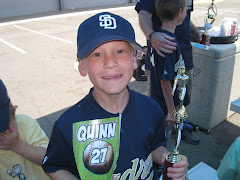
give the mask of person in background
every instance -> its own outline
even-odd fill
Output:
[[[174,78],[180,74],[180,70],[181,68],[185,69],[185,63],[183,57],[182,59],[182,54],[181,49],[179,44],[175,38],[176,37],[175,32],[176,27],[182,23],[186,16],[186,0],[171,0],[173,1],[165,0],[156,0],[156,11],[158,15],[162,22],[162,28],[158,31],[168,35],[174,38],[174,41],[177,45],[177,49],[172,52],[174,53],[168,54],[164,53],[165,57],[159,56],[153,48],[153,54],[155,58],[151,60],[151,97],[157,101],[160,105],[164,112],[166,119],[167,124],[175,124],[176,120],[173,118],[172,114],[174,110],[179,104],[179,93],[177,92],[172,96],[173,90]],[[188,103],[188,98],[184,98],[185,105],[189,104]]]
[[[225,154],[217,170],[217,175],[219,179],[220,180],[239,180],[240,178],[240,137],[238,137],[232,144],[229,148],[227,152]]]
[[[186,73],[189,77],[187,88],[189,100],[189,104],[191,102],[193,71],[193,65],[192,52],[191,39],[199,43],[202,39],[202,32],[194,25],[190,19],[191,13],[193,10],[193,0],[187,0],[187,13],[185,18],[181,25],[177,26],[175,32],[177,38],[174,38],[163,32],[159,32],[162,25],[162,23],[158,16],[156,12],[155,4],[155,0],[139,0],[136,5],[135,9],[138,13],[139,19],[139,23],[142,30],[146,37],[148,46],[148,52],[147,52],[145,65],[146,69],[150,70],[150,57],[155,58],[153,55],[153,48],[157,54],[163,57],[167,54],[171,54],[176,48],[177,44],[173,42],[175,39],[179,42],[186,69]],[[199,137],[194,134],[186,129],[183,129],[181,138],[188,143],[197,145],[200,142]],[[209,45],[210,38],[208,36],[207,42]],[[154,91],[153,89],[149,91]]]
[[[7,180],[11,180],[14,178],[23,180],[27,179],[42,180],[46,180],[50,179],[47,174],[46,175],[41,166],[49,141],[45,133],[41,128],[36,120],[33,119],[26,115],[20,114],[15,113],[17,106],[13,106],[8,95],[7,90],[1,79],[0,82],[0,145],[0,179]]]

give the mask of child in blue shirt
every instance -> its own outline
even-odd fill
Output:
[[[173,41],[177,44],[177,49],[171,54],[165,54],[165,58],[159,56],[155,50],[153,54],[155,59],[151,58],[151,97],[159,103],[163,110],[166,116],[166,120],[168,124],[174,124],[175,120],[172,115],[173,110],[179,105],[179,99],[178,92],[176,92],[172,95],[174,77],[179,73],[180,68],[185,66],[184,60],[181,54],[181,49],[179,43],[177,42],[175,32],[176,27],[182,23],[186,16],[186,0],[177,0],[173,1],[161,0],[156,0],[156,11],[159,17],[162,22],[162,27],[159,31],[164,33],[176,39]],[[188,103],[188,97],[186,96],[184,101],[186,106]]]
[[[150,98],[129,89],[128,84],[132,78],[133,72],[137,67],[136,56],[136,51],[141,49],[140,45],[136,44],[134,31],[130,23],[121,17],[111,13],[104,12],[93,16],[86,20],[79,26],[77,42],[78,48],[79,71],[82,76],[88,76],[93,85],[88,95],[64,113],[55,124],[53,130],[47,152],[43,162],[43,170],[48,173],[51,179],[61,180],[90,179],[114,180],[121,179],[159,179],[153,165],[153,162],[160,164],[164,163],[167,151],[165,147],[167,142],[164,133],[164,116],[162,110],[157,102]],[[177,178],[182,179],[186,176],[188,164],[186,156],[182,156],[183,161],[174,165],[174,167],[168,168],[168,176],[172,178]]]

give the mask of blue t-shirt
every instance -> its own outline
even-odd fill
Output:
[[[179,48],[179,44],[176,39],[173,41],[177,44],[177,49],[175,52],[174,50],[172,54],[164,54],[165,58],[162,57],[158,55],[154,49],[154,63],[151,63],[151,76],[150,74],[151,80],[150,79],[151,85],[151,97],[157,101],[159,103],[165,114],[167,114],[167,108],[161,85],[161,80],[165,80],[170,81],[172,86],[173,86],[174,80],[180,67],[184,64],[185,64],[185,59],[183,58],[181,59],[180,57],[182,53],[181,52],[181,48]],[[179,105],[180,100],[179,99],[179,91],[176,89],[173,97],[175,106]],[[160,29],[159,32],[161,32],[165,33],[171,37],[176,38],[176,35],[168,31]],[[184,104],[185,106],[189,104],[188,94],[187,90],[184,100]]]
[[[129,90],[130,94],[129,101],[121,116],[120,145],[119,155],[114,173],[115,174],[120,174],[120,177],[131,168],[135,176],[140,170],[140,175],[137,179],[141,180],[141,174],[147,172],[142,172],[144,168],[140,168],[147,159],[151,152],[160,146],[166,146],[167,142],[164,133],[164,117],[163,112],[158,103],[149,97],[142,95],[131,90]],[[58,170],[67,170],[74,174],[76,177],[80,178],[78,172],[74,156],[73,147],[73,124],[77,122],[89,120],[117,117],[120,114],[113,114],[106,111],[97,103],[92,94],[92,89],[89,94],[83,99],[64,113],[55,124],[53,130],[48,148],[46,154],[43,166],[44,171],[49,172],[54,172]],[[154,174],[153,179],[158,179],[156,170],[148,164],[144,165],[150,167],[149,172]],[[138,162],[136,168],[133,168],[133,162]],[[129,178],[128,174],[127,178]]]
[[[177,26],[175,32],[178,43],[179,42],[181,49],[185,62],[185,66],[187,71],[193,68],[192,49],[191,43],[190,28],[190,16],[191,12],[193,9],[193,0],[187,0],[187,8],[188,8],[186,17],[182,23],[181,25]],[[141,9],[147,11],[152,14],[152,18],[153,28],[155,31],[159,31],[161,28],[162,24],[156,12],[155,7],[155,0],[139,0],[135,8],[138,13]],[[150,57],[149,53],[150,51],[149,50],[146,56],[146,69],[150,69],[149,57]]]

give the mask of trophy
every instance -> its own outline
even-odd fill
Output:
[[[201,39],[200,44],[206,45],[207,40],[208,36],[208,31],[211,27],[211,24],[207,22],[207,17],[205,20],[204,29],[204,33],[202,35],[202,41]]]
[[[165,160],[163,176],[163,180],[170,180],[172,179],[167,176],[167,169],[168,167],[172,167],[174,163],[177,163],[182,161],[181,157],[179,155],[179,151],[177,150],[180,143],[181,137],[181,126],[187,117],[187,114],[184,107],[183,102],[186,92],[186,85],[188,81],[189,77],[186,75],[185,74],[185,68],[183,65],[179,70],[179,72],[177,76],[175,77],[174,81],[173,90],[172,94],[174,94],[176,88],[178,85],[180,103],[178,107],[173,111],[172,116],[176,118],[176,127],[175,144],[174,148],[170,153],[166,155]]]
[[[207,12],[208,18],[209,19],[211,20],[210,24],[212,25],[215,20],[215,16],[217,15],[217,7],[214,2],[214,0],[212,0],[212,2],[208,8],[208,14]]]
[[[211,28],[213,23],[214,23],[215,19],[215,17],[217,14],[217,8],[215,4],[214,5],[214,0],[212,0],[212,2],[210,6],[208,8],[207,18],[205,18],[204,29],[204,33],[202,35],[202,39],[200,43],[201,44],[206,45],[207,40],[208,36],[208,32],[207,31]],[[210,22],[207,21],[210,20]]]

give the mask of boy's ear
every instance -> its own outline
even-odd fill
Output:
[[[137,61],[135,56],[134,55],[133,62],[133,68],[135,71],[138,67]]]
[[[86,76],[87,74],[87,72],[84,66],[83,61],[84,60],[79,60],[79,63],[78,68],[81,75],[82,76]]]
[[[176,15],[178,16],[182,13],[183,9],[181,8],[177,11]]]

